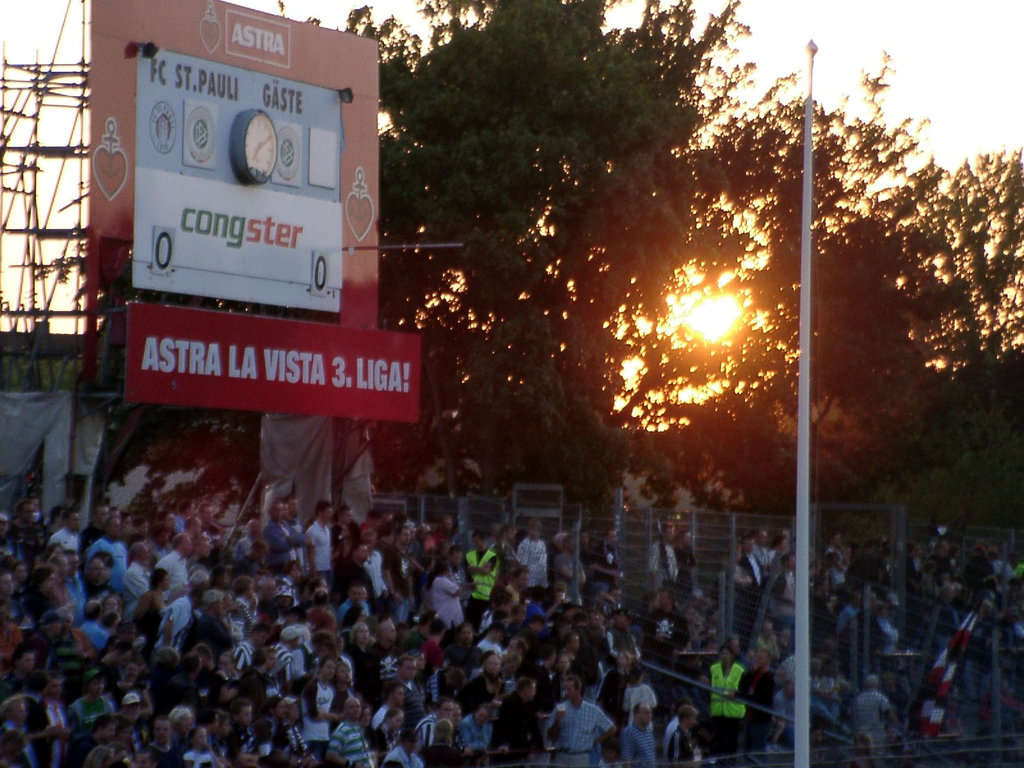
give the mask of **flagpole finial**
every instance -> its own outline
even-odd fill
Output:
[[[818,51],[818,47],[812,39],[807,43],[806,49],[812,58]]]

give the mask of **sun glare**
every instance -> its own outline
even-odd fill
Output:
[[[716,342],[726,336],[740,316],[741,312],[740,306],[732,296],[719,296],[721,297],[703,299],[689,312],[684,321],[687,326],[710,342]]]

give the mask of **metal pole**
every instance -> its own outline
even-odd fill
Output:
[[[818,49],[812,40],[807,45],[808,61],[804,127],[803,181],[800,301],[800,352],[798,374],[798,413],[796,513],[795,630],[795,723],[794,764],[797,768],[810,768],[810,466],[810,351],[812,338],[811,313],[811,235],[813,196],[813,98],[812,93],[814,57]]]

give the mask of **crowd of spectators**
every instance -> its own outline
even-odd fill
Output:
[[[156,520],[99,506],[84,529],[75,508],[56,509],[46,521],[34,500],[22,499],[0,525],[0,768],[311,768],[410,768],[494,764],[619,765],[648,768],[658,762],[693,766],[705,756],[792,748],[794,565],[787,532],[754,531],[742,537],[735,561],[731,632],[720,635],[722,605],[699,588],[691,533],[665,521],[642,566],[647,597],[638,605],[623,604],[624,569],[614,525],[577,538],[562,531],[545,537],[540,520],[470,532],[466,548],[451,516],[422,524],[385,514],[357,523],[349,509],[322,502],[304,514],[293,497],[273,501],[265,514],[226,530],[214,501],[188,502]],[[881,745],[910,725],[910,693],[894,666],[903,652],[925,652],[924,637],[895,637],[886,558],[874,542],[851,553],[836,536],[813,571],[813,706],[815,732],[846,729],[860,746]],[[964,609],[977,606],[986,625],[1003,629],[1007,645],[1024,659],[1018,578],[986,549],[961,569],[942,539],[930,553],[910,548],[906,600],[941,606],[940,632],[952,635]],[[987,668],[981,655],[967,656],[968,678],[982,692]],[[868,639],[855,636],[865,610],[877,625]],[[858,643],[887,653],[856,654]]]

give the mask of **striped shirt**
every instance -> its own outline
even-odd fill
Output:
[[[620,738],[620,752],[622,760],[631,763],[632,768],[652,768],[656,760],[656,744],[653,729],[649,724],[646,729],[641,729],[635,724],[629,724],[623,731]]]
[[[368,766],[372,766],[372,759],[369,746],[359,724],[342,721],[331,735],[327,749],[327,752],[338,756],[347,761],[353,766],[362,763]]]

